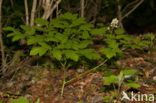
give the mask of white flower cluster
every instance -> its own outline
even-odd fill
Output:
[[[114,18],[111,23],[110,27],[114,28],[118,28],[118,24],[119,22],[117,18]]]

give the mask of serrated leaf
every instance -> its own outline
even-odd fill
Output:
[[[84,30],[87,31],[85,30],[90,31],[94,26],[92,24],[83,24],[85,25],[81,25],[79,29],[80,30]]]
[[[31,35],[35,33],[35,29],[32,27],[24,25],[19,26],[27,33]]]
[[[67,40],[68,39],[67,36],[63,35],[64,34],[57,33],[55,36],[55,38],[59,40],[60,42],[65,43]]]
[[[35,31],[42,31],[40,32],[47,31],[45,29],[40,26],[34,26],[33,28],[37,30]],[[46,29],[47,29],[47,28],[46,27]]]
[[[81,41],[79,45],[78,43],[78,47],[82,49],[87,47],[88,45],[93,44],[93,41],[87,40],[83,40],[85,41]]]
[[[116,54],[117,52],[110,48],[102,48],[101,50],[100,48],[100,52],[104,54],[108,59],[110,59],[115,56],[116,56]]]
[[[94,54],[94,49],[85,49],[77,51],[78,55],[79,53],[80,55],[92,60],[100,59],[101,58],[99,54],[95,53]]]
[[[39,42],[40,45],[45,48],[50,50],[51,49],[50,45],[46,44],[48,43],[43,42]]]
[[[108,46],[109,47],[113,49],[118,49],[119,47],[119,43],[116,42],[116,40],[109,40],[108,42],[107,40]]]
[[[85,18],[79,18],[77,19],[71,22],[73,23],[69,26],[71,27],[75,27],[86,23],[85,20]]]
[[[102,57],[98,54],[93,52],[92,53],[84,54],[85,57],[91,60],[97,60],[101,58]]]
[[[132,88],[139,88],[141,86],[139,84],[132,82],[133,83],[129,83],[128,82],[127,87]]]
[[[123,34],[124,32],[124,30],[122,29],[116,29],[115,32],[115,34]]]
[[[31,45],[36,43],[43,42],[44,38],[44,37],[40,35],[35,35],[37,36],[29,36],[28,40],[27,41],[27,45]]]
[[[8,36],[6,37],[11,37],[17,34],[15,33],[10,33],[6,35]]]
[[[12,27],[5,27],[3,28],[2,29],[2,30],[7,31],[14,31],[16,30]]]
[[[68,28],[69,27],[69,23],[65,20],[60,20],[57,18],[55,19],[53,19],[52,22],[53,27],[58,28],[65,29],[63,28]]]
[[[65,50],[64,53],[66,57],[72,60],[77,61],[79,60],[79,56],[75,51],[69,50]]]
[[[150,39],[153,40],[154,40],[155,36],[152,32],[150,35]]]
[[[123,71],[122,71],[124,75],[132,75],[136,74],[137,71],[135,70],[125,70]]]
[[[132,37],[128,35],[118,35],[117,34],[116,39],[121,39],[128,40],[132,40]]]
[[[13,42],[17,41],[26,37],[26,35],[22,34],[17,34],[13,36],[12,40]]]
[[[90,36],[88,32],[89,31],[83,31],[81,38],[84,39],[88,39]]]
[[[30,101],[28,99],[24,97],[21,97],[17,99],[11,101],[11,103],[28,103]]]
[[[39,54],[39,56],[40,56],[44,55],[47,51],[49,49],[42,47],[35,47],[31,49],[30,54],[31,55],[35,55]]]
[[[62,56],[62,52],[60,50],[54,49],[52,51],[53,56],[58,60],[61,60]]]
[[[104,81],[104,85],[110,85],[112,83],[118,82],[119,81],[117,77],[114,75],[112,75],[108,77],[103,77]]]
[[[36,18],[35,21],[36,24],[44,25],[48,25],[50,23],[46,20],[41,18]]]
[[[100,28],[91,30],[91,34],[94,35],[104,35],[106,33],[107,29],[106,27],[102,27],[104,28]]]
[[[76,19],[77,19],[78,14],[73,14],[69,12],[68,12],[64,14],[61,14],[59,17],[59,19],[63,19],[72,20],[72,21]]]

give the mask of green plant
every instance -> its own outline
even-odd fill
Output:
[[[24,97],[20,97],[20,98],[12,100],[11,103],[30,103],[29,99],[28,99]],[[40,103],[40,99],[38,98],[36,102],[36,103]]]
[[[120,72],[119,76],[113,75],[105,76],[103,77],[104,81],[104,85],[108,85],[107,86],[112,84],[115,91],[115,94],[111,95],[113,96],[108,97],[104,97],[104,100],[108,101],[112,101],[115,96],[118,96],[121,90],[122,85],[125,84],[128,86],[126,87],[133,88],[137,88],[141,86],[137,84],[137,78],[135,77],[136,71],[137,70],[123,70],[125,71],[120,71]],[[117,83],[117,89],[115,86]]]
[[[0,103],[3,103],[3,100],[0,100]]]
[[[8,37],[12,37],[12,41],[18,41],[18,40],[26,38],[27,42],[27,45],[33,45],[33,47],[30,51],[30,55],[37,55],[41,56],[46,54],[51,55],[53,55],[60,64],[62,69],[64,73],[64,78],[63,83],[62,90],[61,94],[63,94],[63,90],[66,83],[65,78],[66,74],[66,70],[71,66],[70,62],[71,60],[76,62],[80,60],[80,58],[85,58],[93,60],[100,59],[100,55],[94,52],[94,49],[90,48],[88,48],[88,45],[94,44],[92,40],[90,40],[91,37],[89,32],[90,32],[93,27],[93,25],[85,23],[85,18],[77,18],[77,14],[66,13],[61,15],[57,18],[52,20],[52,22],[50,26],[49,27],[49,22],[43,19],[39,19],[39,18],[35,20],[35,23],[40,25],[42,26],[37,26],[31,27],[23,25],[20,26],[22,30],[15,29],[11,27],[7,27],[3,29],[6,30],[11,31],[13,32],[7,35]]]
[[[86,23],[85,18],[79,18],[78,19],[77,14],[65,13],[54,19],[53,19],[51,23],[50,23],[46,20],[39,18],[37,18],[34,22],[40,26],[36,26],[30,27],[31,26],[22,25],[21,24],[20,29],[17,29],[10,27],[3,28],[3,30],[10,31],[12,32],[7,35],[7,37],[12,37],[12,42],[17,41],[22,39],[26,39],[28,47],[32,47],[30,50],[30,55],[32,56],[37,55],[41,56],[46,55],[52,56],[59,62],[60,66],[60,67],[63,71],[63,83],[62,88],[61,95],[63,95],[64,88],[66,84],[94,70],[95,70],[104,64],[107,60],[117,56],[118,54],[122,54],[123,49],[129,48],[129,47],[133,49],[138,48],[142,49],[141,48],[140,46],[147,46],[145,45],[138,45],[138,42],[142,42],[136,39],[137,43],[132,42],[133,38],[127,35],[123,35],[124,31],[121,29],[108,30],[107,27],[103,27],[94,29],[94,25]],[[90,70],[85,72],[74,78],[68,81],[66,81],[66,72],[69,67],[71,67],[73,62],[77,62],[84,59],[85,58],[86,58],[90,60],[99,60],[103,61],[97,66]],[[102,40],[98,40],[105,46],[99,50],[95,52],[95,50],[88,45],[94,45],[94,38],[98,39],[97,38],[98,36],[102,36],[103,38]]]
[[[29,103],[29,100],[28,99],[24,97],[21,97],[17,99],[11,101],[11,103]]]
[[[143,40],[140,38],[135,38],[129,35],[124,34],[124,30],[120,29],[107,29],[107,27],[103,27],[99,29],[93,29],[91,33],[92,33],[93,36],[101,36],[102,38],[103,43],[105,44],[104,47],[99,50],[99,52],[100,52],[104,55],[109,59],[111,59],[113,57],[117,56],[118,54],[122,54],[122,51],[128,48],[135,49],[137,49],[141,50],[145,47],[148,47],[150,44],[151,43],[147,40]]]

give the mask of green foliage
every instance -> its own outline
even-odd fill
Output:
[[[35,21],[36,24],[44,25],[48,25],[49,23],[47,20],[39,18],[36,18]]]
[[[0,103],[3,103],[3,100],[0,100]]]
[[[104,81],[104,85],[105,85],[117,82],[118,80],[118,78],[114,75],[112,75],[108,77],[103,77]]]
[[[150,46],[150,42],[147,40],[143,40],[140,38],[135,38],[129,35],[123,34],[124,32],[125,31],[121,29],[109,30],[105,27],[101,27],[103,28],[95,29],[91,30],[91,33],[93,37],[96,37],[101,36],[103,38],[103,42],[102,43],[104,42],[105,43],[104,47],[99,50],[99,52],[103,54],[106,58],[111,59],[112,57],[116,57],[118,54],[122,54],[122,51],[128,48],[134,49],[138,49],[142,50],[144,47],[148,47],[149,44]],[[101,42],[101,39],[100,40]]]
[[[19,97],[19,98],[12,100],[11,103],[30,103],[29,99],[28,99],[24,97]],[[36,103],[40,103],[40,99],[38,98],[36,102]]]
[[[29,103],[29,100],[28,99],[24,97],[21,97],[17,99],[11,101],[11,103]]]
[[[108,76],[105,76],[103,77],[104,81],[104,85],[108,85],[116,83],[117,83],[120,89],[121,85],[124,81],[125,80],[128,78],[132,79],[130,78],[135,75],[137,71],[135,70],[123,70],[125,71],[120,71],[120,72],[119,76],[117,76],[112,74]],[[131,80],[129,81],[127,82],[129,83],[126,83],[128,87],[131,87],[136,88],[141,87],[136,83],[137,79],[136,81]]]
[[[60,60],[70,59],[74,61],[78,61],[80,57],[84,56],[85,57],[89,59],[100,59],[100,57],[98,54],[94,53],[94,50],[92,49],[88,49],[88,45],[93,44],[93,41],[89,39],[91,38],[89,31],[90,32],[93,27],[93,25],[89,24],[86,23],[84,18],[79,18],[78,19],[77,14],[66,13],[59,16],[59,17],[52,20],[51,25],[52,26],[48,26],[49,22],[46,20],[38,18],[35,21],[35,23],[40,25],[39,27],[33,26],[35,27],[31,27],[22,25],[20,26],[22,30],[22,31],[9,27],[4,28],[3,30],[12,31],[12,33],[8,34],[8,37],[13,37],[12,40],[13,41],[17,41],[21,39],[26,38],[27,40],[27,45],[31,45],[38,44],[30,50],[30,55],[37,55],[41,56],[47,53],[47,52],[53,55],[57,60],[62,61]]]
[[[115,93],[110,96],[105,96],[104,99],[105,102],[110,102],[111,101],[112,102],[114,97],[117,97],[119,95],[120,91],[121,88],[124,83],[125,83],[127,87],[132,88],[137,88],[141,86],[138,84],[137,85],[137,80],[135,76],[133,75],[135,75],[137,71],[135,70],[123,70],[125,71],[120,71],[120,74],[117,76],[111,73],[109,76],[105,76],[103,77],[104,81],[104,85],[108,85],[106,86],[113,84],[113,85],[115,92]],[[116,91],[115,84],[119,85],[118,86],[117,90]],[[135,81],[131,80],[133,76],[135,77]],[[125,82],[126,79],[131,79],[127,82]]]
[[[123,34],[124,30],[120,29],[116,29],[110,30],[109,31],[107,27],[96,28],[91,24],[86,23],[85,18],[79,18],[78,19],[77,14],[65,13],[66,14],[61,14],[59,17],[52,19],[51,23],[50,23],[46,20],[39,18],[36,19],[35,22],[38,26],[34,26],[32,27],[24,25],[21,25],[19,29],[16,29],[11,27],[7,27],[3,28],[3,30],[11,32],[6,36],[8,37],[12,37],[12,41],[18,41],[22,39],[24,39],[27,41],[27,45],[31,47],[30,51],[30,55],[32,56],[37,55],[41,56],[46,55],[52,55],[60,64],[64,72],[66,72],[66,69],[69,68],[71,60],[75,62],[77,62],[85,58],[92,60],[104,60],[111,59],[118,56],[118,54],[122,54],[122,51],[126,49],[127,48],[137,49],[141,49],[147,46],[151,43],[147,40],[143,40],[140,38],[134,38],[128,35]],[[128,75],[125,73],[134,74],[134,71],[123,71],[122,73],[121,71],[119,78],[114,75],[112,75],[108,77],[104,77],[105,83],[106,84],[108,85],[117,82],[120,86],[122,82],[124,75]],[[94,44],[94,39],[99,40],[99,43],[102,43],[103,47],[98,50],[97,49],[95,53],[95,50],[89,46]],[[62,89],[62,93],[63,95],[63,90],[66,83],[65,79],[64,80]],[[136,85],[130,84],[127,86],[138,86]],[[151,40],[153,40],[154,36],[151,36]],[[103,39],[98,39],[98,37],[100,37]],[[65,74],[64,77],[65,78]]]

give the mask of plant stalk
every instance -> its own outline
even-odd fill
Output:
[[[64,89],[66,82],[66,66],[65,68],[66,63],[63,64],[61,63],[63,70],[63,81],[61,93],[61,96],[63,96]]]
[[[107,59],[106,60],[102,62],[102,63],[95,67],[79,75],[74,78],[70,79],[71,80],[66,81],[66,84],[71,82],[83,76],[84,75],[89,73],[90,72],[95,70],[101,66],[106,63]]]

